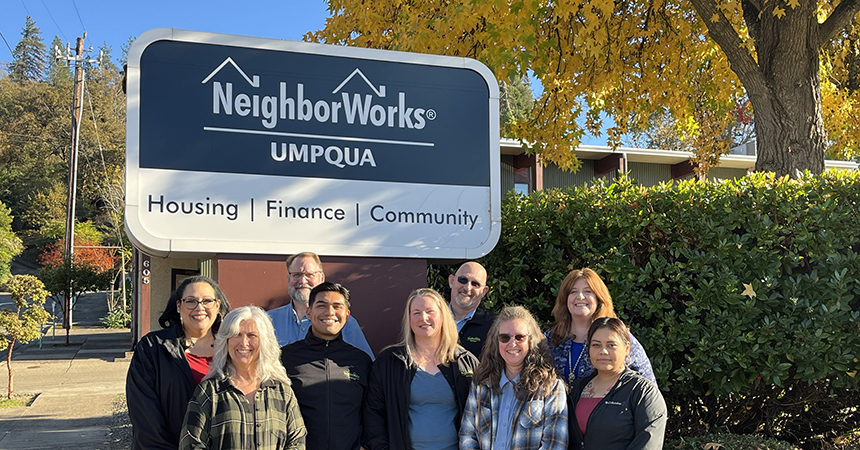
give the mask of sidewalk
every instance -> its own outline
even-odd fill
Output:
[[[108,435],[112,421],[113,403],[119,394],[124,394],[125,378],[130,359],[131,335],[128,329],[111,330],[102,328],[98,320],[108,312],[104,293],[92,293],[80,298],[73,316],[74,325],[70,334],[70,345],[65,345],[65,330],[58,326],[55,339],[50,330],[43,339],[41,350],[38,340],[22,346],[18,343],[13,351],[12,367],[14,371],[14,393],[39,393],[31,407],[0,409],[0,449],[109,449]],[[3,351],[0,372],[0,394],[5,395],[9,379]]]

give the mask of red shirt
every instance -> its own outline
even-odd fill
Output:
[[[209,370],[209,366],[212,361],[213,357],[204,357],[185,352],[185,355],[192,373],[195,386],[200,383]]]
[[[577,422],[583,435],[585,435],[587,422],[590,415],[603,398],[580,398],[575,409],[575,414]]]

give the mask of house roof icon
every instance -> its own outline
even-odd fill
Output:
[[[332,92],[332,94],[338,93],[351,79],[357,75],[359,75],[364,81],[374,92],[377,96],[382,97],[386,97],[386,89],[384,85],[380,85],[378,89],[371,83],[368,79],[360,70],[361,69],[356,68],[353,72],[338,85]]]
[[[254,74],[253,79],[249,78],[243,70],[233,61],[231,57],[227,57],[224,61],[205,78],[200,84],[205,84],[211,79],[223,68],[229,63],[234,67],[251,86],[255,88],[259,87],[260,83],[259,76]]]

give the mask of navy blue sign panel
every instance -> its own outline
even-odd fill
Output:
[[[140,89],[140,167],[149,168],[420,183],[490,186],[490,165],[485,153],[473,151],[489,147],[489,135],[468,130],[486,130],[490,119],[488,107],[489,86],[480,74],[467,69],[339,57],[323,55],[162,40],[148,45],[141,56]]]
[[[303,251],[346,256],[378,256],[467,259],[481,257],[494,247],[500,235],[499,141],[498,86],[490,71],[476,60],[157,28],[141,35],[129,50],[126,191],[126,226],[132,242],[152,255],[226,253],[290,254]]]

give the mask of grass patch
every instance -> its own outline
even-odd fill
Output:
[[[0,399],[0,409],[23,407],[26,407],[31,405],[38,395],[39,394],[13,394],[11,399],[4,398]]]

